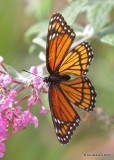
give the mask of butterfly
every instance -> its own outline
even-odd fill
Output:
[[[50,75],[49,76],[44,78],[44,82],[48,83],[49,87],[48,95],[50,108],[51,113],[56,135],[59,142],[63,144],[67,144],[71,138],[73,132],[78,126],[80,122],[80,117],[76,111],[74,107],[75,106],[76,106],[88,112],[93,110],[95,106],[96,98],[96,92],[90,80],[86,77],[86,73],[88,72],[88,67],[93,59],[93,52],[91,47],[89,43],[88,42],[84,42],[76,46],[72,49],[70,51],[70,48],[75,38],[75,33],[71,27],[69,26],[60,13],[56,13],[52,15],[52,16],[49,23],[47,39],[46,56],[46,66],[48,71]],[[76,78],[72,79],[70,75],[75,75]]]

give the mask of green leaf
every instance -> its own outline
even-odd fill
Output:
[[[74,23],[71,25],[74,30],[77,31],[83,31],[84,30],[83,26],[82,26],[77,23]]]
[[[97,38],[99,38],[100,39],[108,34],[114,34],[114,23],[111,24],[111,25],[103,29],[99,32],[96,33]]]
[[[37,48],[38,47],[34,44],[31,44],[28,51],[30,53],[28,54],[33,54],[33,53]]]
[[[30,41],[30,37],[34,35],[39,33],[39,37],[43,37],[46,36],[48,28],[48,21],[42,21],[44,22],[40,22],[36,24],[35,24],[31,27],[29,28],[25,34],[25,39],[28,43]]]
[[[43,20],[47,18],[47,16],[51,10],[53,2],[53,0],[44,0],[46,1],[41,0],[37,0],[36,3],[35,12],[36,16],[39,20]]]
[[[91,25],[94,29],[98,31],[99,30],[105,26],[110,20],[109,15],[110,12],[113,7],[114,6],[110,3],[96,3],[96,4],[88,8],[88,10],[87,14],[88,20]]]
[[[101,41],[110,45],[114,46],[114,34],[109,34],[101,38]]]
[[[21,76],[19,72],[11,66],[7,64],[5,64],[6,70],[7,68],[8,73],[14,77],[20,77]]]
[[[28,0],[28,2],[27,2],[25,10],[26,10],[27,14],[32,15],[33,15],[40,21],[47,19],[48,14],[51,12],[53,4],[53,0],[43,0],[45,1],[41,0],[32,0],[34,1]]]
[[[72,2],[70,6],[65,9],[62,13],[63,16],[69,25],[72,25],[75,20],[77,16],[85,6],[87,4],[88,0],[81,0],[81,3],[80,0],[75,0],[77,1]]]
[[[46,48],[46,41],[45,41],[41,38],[38,36],[34,39],[33,38],[33,43],[34,43],[44,48],[45,50]]]
[[[106,43],[112,46],[114,46],[114,23],[111,24],[111,25],[103,29],[99,32],[96,33],[96,37],[100,39],[101,42]]]

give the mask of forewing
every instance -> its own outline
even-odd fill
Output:
[[[84,75],[86,74],[88,70],[87,68],[90,64],[90,63],[93,59],[93,53],[91,45],[87,42],[84,42],[80,44],[74,48],[66,55],[61,64],[59,68],[59,73],[62,74],[74,74],[80,76],[80,75]]]
[[[78,114],[75,110],[72,105],[66,97],[62,91],[59,85],[59,84],[55,85],[51,85],[49,88],[49,98],[50,108],[52,116],[52,118],[54,125],[55,130],[58,140],[63,144],[67,144],[71,138],[73,132],[79,124],[80,120],[80,118]]]
[[[51,74],[57,72],[58,69],[61,62],[65,56],[69,49],[75,37],[75,33],[72,28],[68,25],[67,24],[63,17],[60,13],[55,13],[51,18],[49,24],[47,39],[46,57],[46,61],[48,72]]]
[[[65,95],[69,101],[77,106],[82,109],[88,111],[92,111],[95,106],[96,98],[96,92],[92,84],[88,78],[84,77],[79,77],[81,78],[78,78],[74,80],[63,82],[60,83],[60,86]]]

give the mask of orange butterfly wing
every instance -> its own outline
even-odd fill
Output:
[[[72,105],[67,98],[61,89],[59,85],[60,84],[52,84],[54,85],[50,85],[49,90],[49,99],[51,112],[56,134],[59,141],[63,144],[67,144],[69,141],[73,133],[73,132],[79,124],[80,120],[80,118],[78,114],[75,110]]]
[[[87,67],[91,64],[90,63],[93,59],[93,53],[92,48],[88,42],[84,42],[80,44],[71,50],[66,56],[63,60],[59,68],[59,74],[74,74],[79,76],[82,75],[86,74],[88,70],[87,71]]]
[[[74,104],[80,108],[89,112],[90,111],[92,111],[95,106],[96,98],[96,92],[92,84],[88,78],[84,77],[79,77],[81,78],[77,78],[73,80],[68,81],[64,81],[60,83],[60,86],[65,95],[70,102]]]
[[[50,20],[48,31],[47,39],[46,56],[46,61],[48,72],[51,74],[57,72],[58,69],[61,62],[64,58],[68,51],[75,37],[75,33],[66,22],[60,13],[56,13],[55,15],[54,13]]]

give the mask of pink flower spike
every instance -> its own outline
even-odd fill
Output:
[[[1,159],[4,155],[5,149],[5,145],[6,144],[0,143],[0,157]]]
[[[47,109],[43,106],[42,105],[42,110],[40,112],[41,115],[46,114],[50,111]]]

